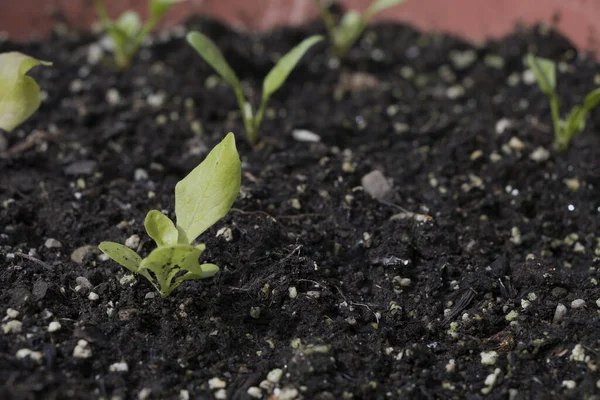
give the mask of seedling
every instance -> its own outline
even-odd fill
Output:
[[[548,59],[537,57],[531,54],[526,57],[526,62],[533,72],[540,89],[549,99],[555,137],[554,142],[555,149],[562,152],[567,150],[571,139],[584,130],[587,116],[596,107],[600,105],[600,87],[588,93],[584,100],[583,104],[574,106],[567,116],[565,120],[561,120],[559,99],[556,93],[556,67],[554,62]]]
[[[362,15],[357,11],[350,11],[345,13],[337,25],[332,14],[322,0],[315,0],[321,16],[325,25],[333,50],[334,54],[339,60],[343,59],[347,52],[358,39],[375,15],[386,9],[401,4],[407,0],[378,0],[372,3],[365,13]]]
[[[129,67],[133,58],[141,46],[146,37],[152,30],[171,6],[175,3],[180,2],[185,0],[149,0],[149,19],[143,24],[140,17],[135,11],[127,11],[121,14],[119,18],[115,20],[111,19],[105,7],[103,0],[94,0],[96,11],[101,23],[114,44],[114,55],[115,63],[120,70]]]
[[[198,53],[234,90],[242,116],[249,144],[255,145],[258,141],[258,131],[262,121],[268,100],[283,84],[305,53],[315,44],[323,39],[321,36],[313,36],[304,40],[280,59],[267,75],[263,82],[262,96],[258,112],[254,114],[252,106],[245,98],[240,81],[225,59],[222,53],[213,41],[200,32],[190,32],[187,36],[187,41]]]
[[[199,264],[199,258],[207,247],[203,244],[193,245],[194,240],[210,227],[227,214],[239,192],[241,180],[241,165],[233,134],[229,133],[208,155],[205,160],[175,186],[175,212],[177,220],[176,224],[158,210],[148,212],[144,224],[147,233],[155,242],[157,247],[144,260],[133,250],[123,245],[112,242],[103,242],[98,246],[103,253],[132,272],[143,276],[165,297],[184,281],[188,280],[209,278],[215,275],[220,268],[214,264]]]
[[[41,103],[40,96],[40,88],[33,78],[26,75],[29,70],[35,66],[40,65],[50,66],[52,63],[39,60],[24,54],[17,52],[9,52],[0,54],[0,129],[10,132],[27,119],[38,109]]]

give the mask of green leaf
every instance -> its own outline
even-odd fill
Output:
[[[160,247],[151,252],[149,256],[142,261],[139,267],[140,271],[151,271],[154,275],[160,292],[162,296],[167,296],[182,282],[186,280],[206,278],[213,276],[216,272],[213,268],[207,267],[205,271],[199,264],[198,260],[203,250],[197,246],[183,245],[176,245],[174,246],[166,246]],[[187,273],[179,277],[172,283],[174,277],[181,271],[187,271]]]
[[[141,257],[137,253],[131,249],[125,246],[118,243],[110,242],[102,242],[98,247],[101,251],[113,260],[136,274],[139,273],[139,267],[142,261]]]
[[[178,243],[179,233],[173,222],[164,214],[157,210],[151,210],[146,217],[144,223],[145,228],[149,236],[156,242],[157,246],[174,245]]]
[[[360,13],[356,11],[350,11],[343,15],[339,25],[333,30],[333,37],[334,45],[338,47],[338,50],[344,53],[358,38],[362,32],[365,26],[364,21]]]
[[[300,60],[309,49],[315,44],[323,40],[323,36],[315,35],[304,40],[298,45],[280,59],[267,75],[263,83],[262,103],[265,103],[271,95],[279,89]]]
[[[26,75],[29,70],[35,66],[40,65],[52,66],[52,63],[38,60],[34,58],[18,52],[9,52],[0,54],[0,129],[10,132],[16,127],[32,115],[39,107],[41,103],[39,95],[40,88],[33,78]]]
[[[185,1],[187,0],[150,0],[150,14],[152,18],[157,20],[161,18],[168,10],[173,4]]]
[[[239,80],[225,59],[222,53],[213,41],[203,34],[197,31],[188,33],[186,38],[188,42],[207,63],[229,84],[236,90],[241,90],[241,86]]]
[[[142,26],[142,22],[139,16],[136,12],[130,11],[126,11],[116,20],[115,25],[118,30],[124,35],[129,38],[134,37],[140,30]]]
[[[587,113],[586,109],[581,106],[575,106],[568,115],[565,120],[562,135],[563,136],[562,140],[564,140],[568,143],[572,137],[584,130],[586,121]]]
[[[205,160],[176,185],[175,192],[175,211],[177,218],[177,224],[186,234],[190,244],[201,234],[220,219],[229,211],[239,192],[241,181],[241,164],[236,147],[233,133],[229,133],[208,155]]]
[[[529,67],[533,72],[541,91],[548,96],[554,96],[556,88],[556,70],[555,63],[551,60],[533,56],[532,54],[528,54],[526,60]]]
[[[368,21],[374,16],[384,10],[391,7],[404,3],[407,0],[378,0],[373,3],[367,10],[365,14],[365,20]]]
[[[596,107],[600,105],[600,88],[598,88],[588,94],[585,98],[583,107],[589,112],[593,110]]]
[[[218,266],[214,264],[205,264],[199,265],[199,264],[193,268],[189,268],[187,273],[180,277],[176,278],[173,282],[171,286],[173,289],[183,282],[187,280],[193,280],[210,278],[214,276],[219,270]]]

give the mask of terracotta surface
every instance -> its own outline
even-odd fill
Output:
[[[529,24],[540,22],[551,23],[555,15],[560,14],[558,28],[580,47],[600,52],[600,0],[409,0],[405,4],[386,11],[380,18],[405,21],[423,29],[449,32],[473,40],[482,40],[488,37],[496,37],[511,31],[517,22]],[[313,0],[189,0],[173,7],[164,21],[171,24],[192,13],[202,13],[222,19],[240,28],[249,29],[264,29],[280,24],[296,25],[315,17],[317,12]],[[53,23],[52,14],[62,9],[70,22],[82,26],[89,25],[94,19],[94,11],[90,0],[0,0],[0,30],[7,31],[12,38],[23,40],[31,35],[47,33]],[[127,9],[147,10],[147,0],[106,0],[109,10],[116,15]],[[364,10],[372,0],[343,0],[348,7]]]

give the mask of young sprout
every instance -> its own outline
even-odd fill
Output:
[[[241,112],[249,143],[255,145],[258,141],[258,131],[262,121],[268,100],[283,84],[305,53],[315,44],[323,39],[321,36],[313,36],[304,40],[280,59],[263,80],[262,96],[258,111],[254,114],[252,106],[245,98],[240,81],[225,59],[222,53],[213,41],[200,32],[190,32],[187,36],[187,41],[210,66],[233,88]]]
[[[10,132],[27,119],[38,109],[41,103],[40,96],[40,88],[33,78],[26,75],[29,70],[35,66],[40,65],[50,66],[52,63],[39,60],[18,52],[8,52],[0,54],[0,129]]]
[[[564,121],[561,119],[560,112],[559,98],[556,93],[556,67],[554,61],[528,54],[526,58],[526,62],[531,69],[536,79],[540,89],[549,99],[555,137],[554,142],[555,149],[562,152],[567,150],[571,139],[584,130],[587,116],[596,107],[600,105],[600,87],[588,93],[584,100],[583,104],[574,106]]]
[[[146,37],[152,30],[171,6],[172,4],[186,0],[149,0],[149,19],[143,24],[140,17],[135,11],[126,11],[116,20],[111,19],[105,7],[103,0],[94,0],[96,11],[101,23],[114,44],[114,55],[115,63],[119,69],[124,69],[128,67]]]
[[[144,277],[165,297],[184,281],[213,277],[220,268],[213,264],[201,264],[197,261],[207,247],[203,244],[193,245],[194,240],[224,216],[229,211],[239,192],[241,180],[241,165],[233,133],[229,133],[208,155],[205,160],[175,186],[175,204],[176,224],[158,210],[148,212],[144,224],[147,233],[155,242],[157,247],[144,260],[133,250],[123,245],[112,242],[103,242],[98,246],[101,251],[115,261],[131,271]]]
[[[353,46],[372,19],[377,14],[388,8],[399,5],[407,0],[377,0],[370,5],[366,12],[362,15],[357,11],[350,11],[343,15],[338,25],[336,25],[335,20],[328,7],[322,0],[315,0],[321,16],[324,22],[330,41],[332,45],[334,54],[339,60],[343,59],[348,50]]]

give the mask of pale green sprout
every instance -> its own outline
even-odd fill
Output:
[[[526,62],[536,78],[539,88],[549,99],[555,137],[554,140],[554,146],[557,151],[566,151],[572,138],[583,131],[585,127],[586,119],[591,111],[596,107],[600,105],[600,87],[588,93],[584,100],[583,104],[574,106],[564,120],[561,119],[559,99],[556,93],[556,65],[552,60],[536,57],[529,53],[526,58]]]
[[[262,96],[258,112],[254,114],[252,106],[245,98],[241,84],[237,76],[225,59],[222,53],[214,42],[200,32],[190,32],[187,36],[187,41],[210,66],[233,88],[243,119],[247,137],[250,144],[255,145],[258,141],[258,131],[263,119],[267,103],[270,98],[283,84],[305,53],[315,44],[323,39],[321,36],[313,36],[304,40],[280,59],[263,80]]]
[[[144,224],[147,233],[155,242],[157,247],[144,260],[133,250],[121,244],[112,242],[103,242],[98,246],[103,253],[132,272],[143,276],[165,297],[184,281],[209,278],[215,275],[220,268],[214,264],[200,264],[199,259],[206,247],[204,244],[193,245],[194,240],[228,213],[239,192],[241,181],[241,165],[233,134],[229,133],[208,155],[205,160],[175,186],[175,204],[176,224],[158,210],[148,212]]]
[[[115,63],[119,69],[124,69],[129,67],[133,58],[138,51],[146,37],[158,23],[162,17],[174,3],[185,1],[186,0],[149,0],[149,18],[146,22],[142,23],[140,16],[134,11],[127,11],[123,13],[115,20],[111,19],[105,7],[103,0],[94,0],[96,11],[101,23],[114,44],[114,55]]]
[[[19,52],[9,52],[0,54],[0,129],[10,132],[27,119],[38,109],[41,103],[40,96],[40,88],[33,78],[26,75],[29,70],[38,65],[50,66],[52,63],[39,60]]]
[[[357,11],[350,11],[344,14],[339,22],[336,26],[335,20],[328,7],[323,2],[323,0],[315,0],[329,36],[334,54],[339,60],[343,59],[348,51],[358,39],[375,15],[388,8],[399,5],[407,0],[377,0],[371,4],[364,14]]]

